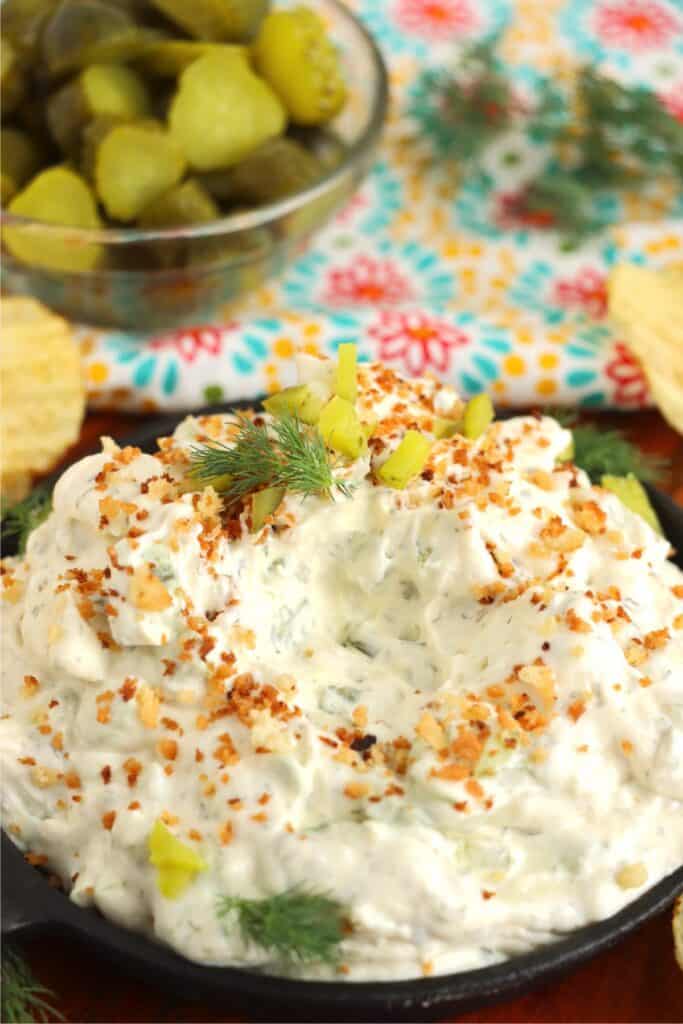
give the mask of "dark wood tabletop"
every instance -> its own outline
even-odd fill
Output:
[[[683,973],[675,966],[670,912],[651,920],[625,941],[569,975],[526,996],[459,1017],[463,1022],[582,1022],[612,1022],[642,1024],[646,1022],[683,1022]],[[173,1022],[179,1024],[198,1022],[262,1021],[275,1019],[255,1004],[244,1015],[235,1015],[234,1007],[194,1001],[182,1001],[141,979],[123,975],[77,940],[54,936],[33,940],[25,949],[37,976],[57,994],[56,1006],[70,1024],[93,1022]],[[645,450],[667,457],[670,465],[660,484],[683,505],[683,438],[665,424],[655,411],[630,414],[591,414],[590,418],[607,426],[617,426]],[[78,444],[64,457],[67,462],[92,448],[101,434],[123,437],[140,426],[139,418],[99,412],[87,418]],[[289,1019],[296,1019],[296,1007],[289,1007]]]

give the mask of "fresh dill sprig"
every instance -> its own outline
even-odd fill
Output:
[[[33,530],[44,522],[52,510],[52,501],[50,492],[44,487],[38,487],[22,501],[12,506],[2,514],[1,533],[3,541],[16,538],[17,554],[24,555],[28,537]]]
[[[654,482],[660,478],[667,465],[666,460],[643,452],[636,446],[625,438],[621,432],[615,429],[605,430],[593,424],[582,424],[572,428],[574,443],[574,455],[572,461],[586,472],[593,483],[598,483],[603,475],[625,476],[632,474],[643,482]]]
[[[329,495],[334,487],[347,497],[350,493],[350,484],[334,477],[324,442],[317,431],[291,416],[276,417],[270,425],[255,422],[240,415],[238,432],[232,444],[212,443],[193,446],[191,452],[190,478],[206,484],[213,484],[224,496],[228,505],[234,505],[247,495],[265,487],[281,487],[304,496],[319,494]]]
[[[2,955],[2,989],[0,999],[0,1018],[4,1024],[29,1024],[33,1021],[45,1022],[52,1020],[65,1021],[63,1015],[50,1004],[55,995],[37,980],[27,963],[16,950],[6,945]]]
[[[321,893],[295,887],[262,900],[255,900],[232,897],[220,897],[217,912],[221,919],[235,912],[243,938],[272,952],[282,961],[309,963],[335,963],[338,956],[338,948],[344,936],[345,915],[343,907],[336,901]]]
[[[632,474],[643,482],[656,483],[667,469],[668,460],[642,451],[625,437],[618,429],[605,429],[592,423],[582,424],[577,423],[578,415],[576,409],[550,408],[545,411],[545,415],[552,417],[561,425],[572,432],[574,449],[571,461],[586,472],[593,483],[599,483],[603,475],[625,476]]]

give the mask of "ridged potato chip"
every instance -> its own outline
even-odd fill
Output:
[[[683,434],[683,265],[677,264],[663,270],[655,270],[629,265],[618,266],[612,274],[609,283],[609,314],[612,321],[623,333],[626,342],[641,363],[655,401],[663,415],[676,430]]]
[[[4,503],[9,504],[21,499],[30,487],[32,476],[49,470],[78,437],[85,407],[85,391],[78,345],[68,324],[33,299],[19,297],[3,298],[1,311],[0,384],[2,399],[0,406],[0,489]]]

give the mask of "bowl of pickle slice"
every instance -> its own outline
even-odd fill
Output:
[[[0,144],[2,283],[6,291],[33,295],[77,322],[137,331],[194,323],[210,317],[283,270],[312,236],[350,197],[369,168],[384,122],[388,95],[386,70],[376,45],[358,20],[339,0],[318,0],[310,5],[272,0],[6,0],[0,6],[3,27],[0,54],[2,122]]]

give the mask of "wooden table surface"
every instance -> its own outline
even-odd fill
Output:
[[[670,912],[649,922],[616,948],[561,979],[529,995],[457,1018],[469,1022],[615,1022],[673,1022],[683,1022],[683,973],[677,968],[673,953]],[[34,939],[26,950],[36,975],[57,994],[57,1007],[71,1024],[90,1022],[173,1022],[177,1024],[196,1022],[260,1021],[277,1019],[254,1004],[239,1016],[232,1005],[188,1001],[183,1002],[137,978],[125,976],[111,968],[83,944],[70,938]],[[589,417],[607,426],[617,426],[644,449],[667,457],[671,464],[661,483],[683,506],[683,438],[670,429],[655,411],[628,415],[596,414]],[[78,445],[67,455],[66,462],[94,447],[100,434],[122,437],[140,425],[139,418],[97,413],[87,419]],[[295,1007],[287,1007],[287,1019],[297,1019]]]

